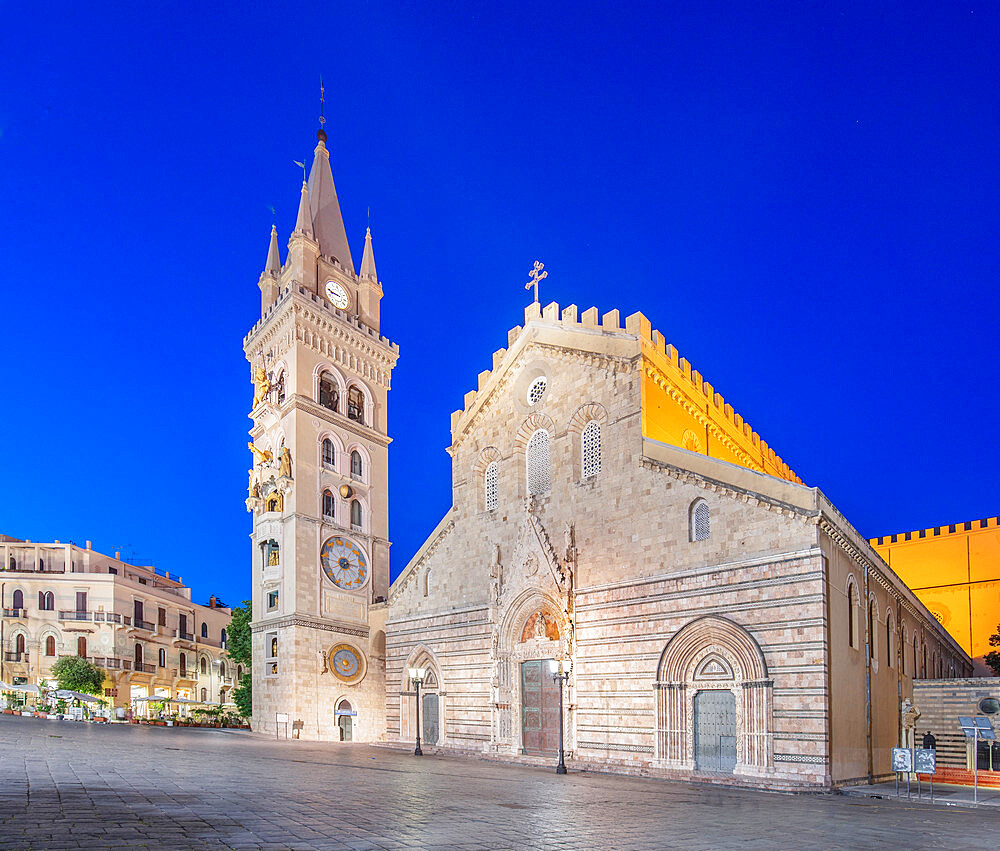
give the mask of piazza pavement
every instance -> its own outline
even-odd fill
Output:
[[[825,794],[791,795],[580,772],[558,777],[551,769],[510,765],[472,758],[425,755],[359,744],[282,743],[244,731],[97,725],[0,715],[0,849],[208,848],[249,849],[663,849],[996,848],[1000,834],[1000,809],[978,810]]]

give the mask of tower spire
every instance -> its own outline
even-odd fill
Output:
[[[280,274],[281,266],[276,226],[272,224],[269,247],[264,272],[278,278]]]
[[[319,129],[317,132],[317,137],[319,141],[325,143],[327,140],[327,136],[324,125],[325,125],[326,121],[324,113],[325,111],[325,92],[322,75],[320,77],[320,102]]]
[[[377,276],[373,253],[371,232],[368,226],[366,234],[363,257],[359,275],[362,279],[369,279],[373,281],[377,281]]]
[[[303,180],[301,191],[300,200],[294,232],[303,234],[311,238],[313,237],[313,232],[312,215],[310,207],[310,194],[307,182]]]

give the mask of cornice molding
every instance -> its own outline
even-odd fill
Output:
[[[277,629],[293,627],[302,627],[365,638],[370,636],[370,628],[366,625],[350,624],[340,621],[321,619],[309,616],[293,614],[267,621],[250,624],[253,635]]]

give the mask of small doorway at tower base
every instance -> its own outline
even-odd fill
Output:
[[[353,718],[356,714],[353,709],[351,704],[347,699],[339,701],[335,712],[338,730],[338,741],[353,741]]]

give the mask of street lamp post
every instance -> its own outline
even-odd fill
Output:
[[[416,746],[414,751],[414,755],[422,755],[420,740],[420,686],[424,679],[425,669],[421,668],[409,668],[410,679],[416,685]]]
[[[563,660],[550,660],[549,665],[554,681],[559,685],[559,760],[556,769],[556,774],[566,774],[567,771],[564,760],[563,701],[563,685],[568,679],[569,673],[564,666]]]

